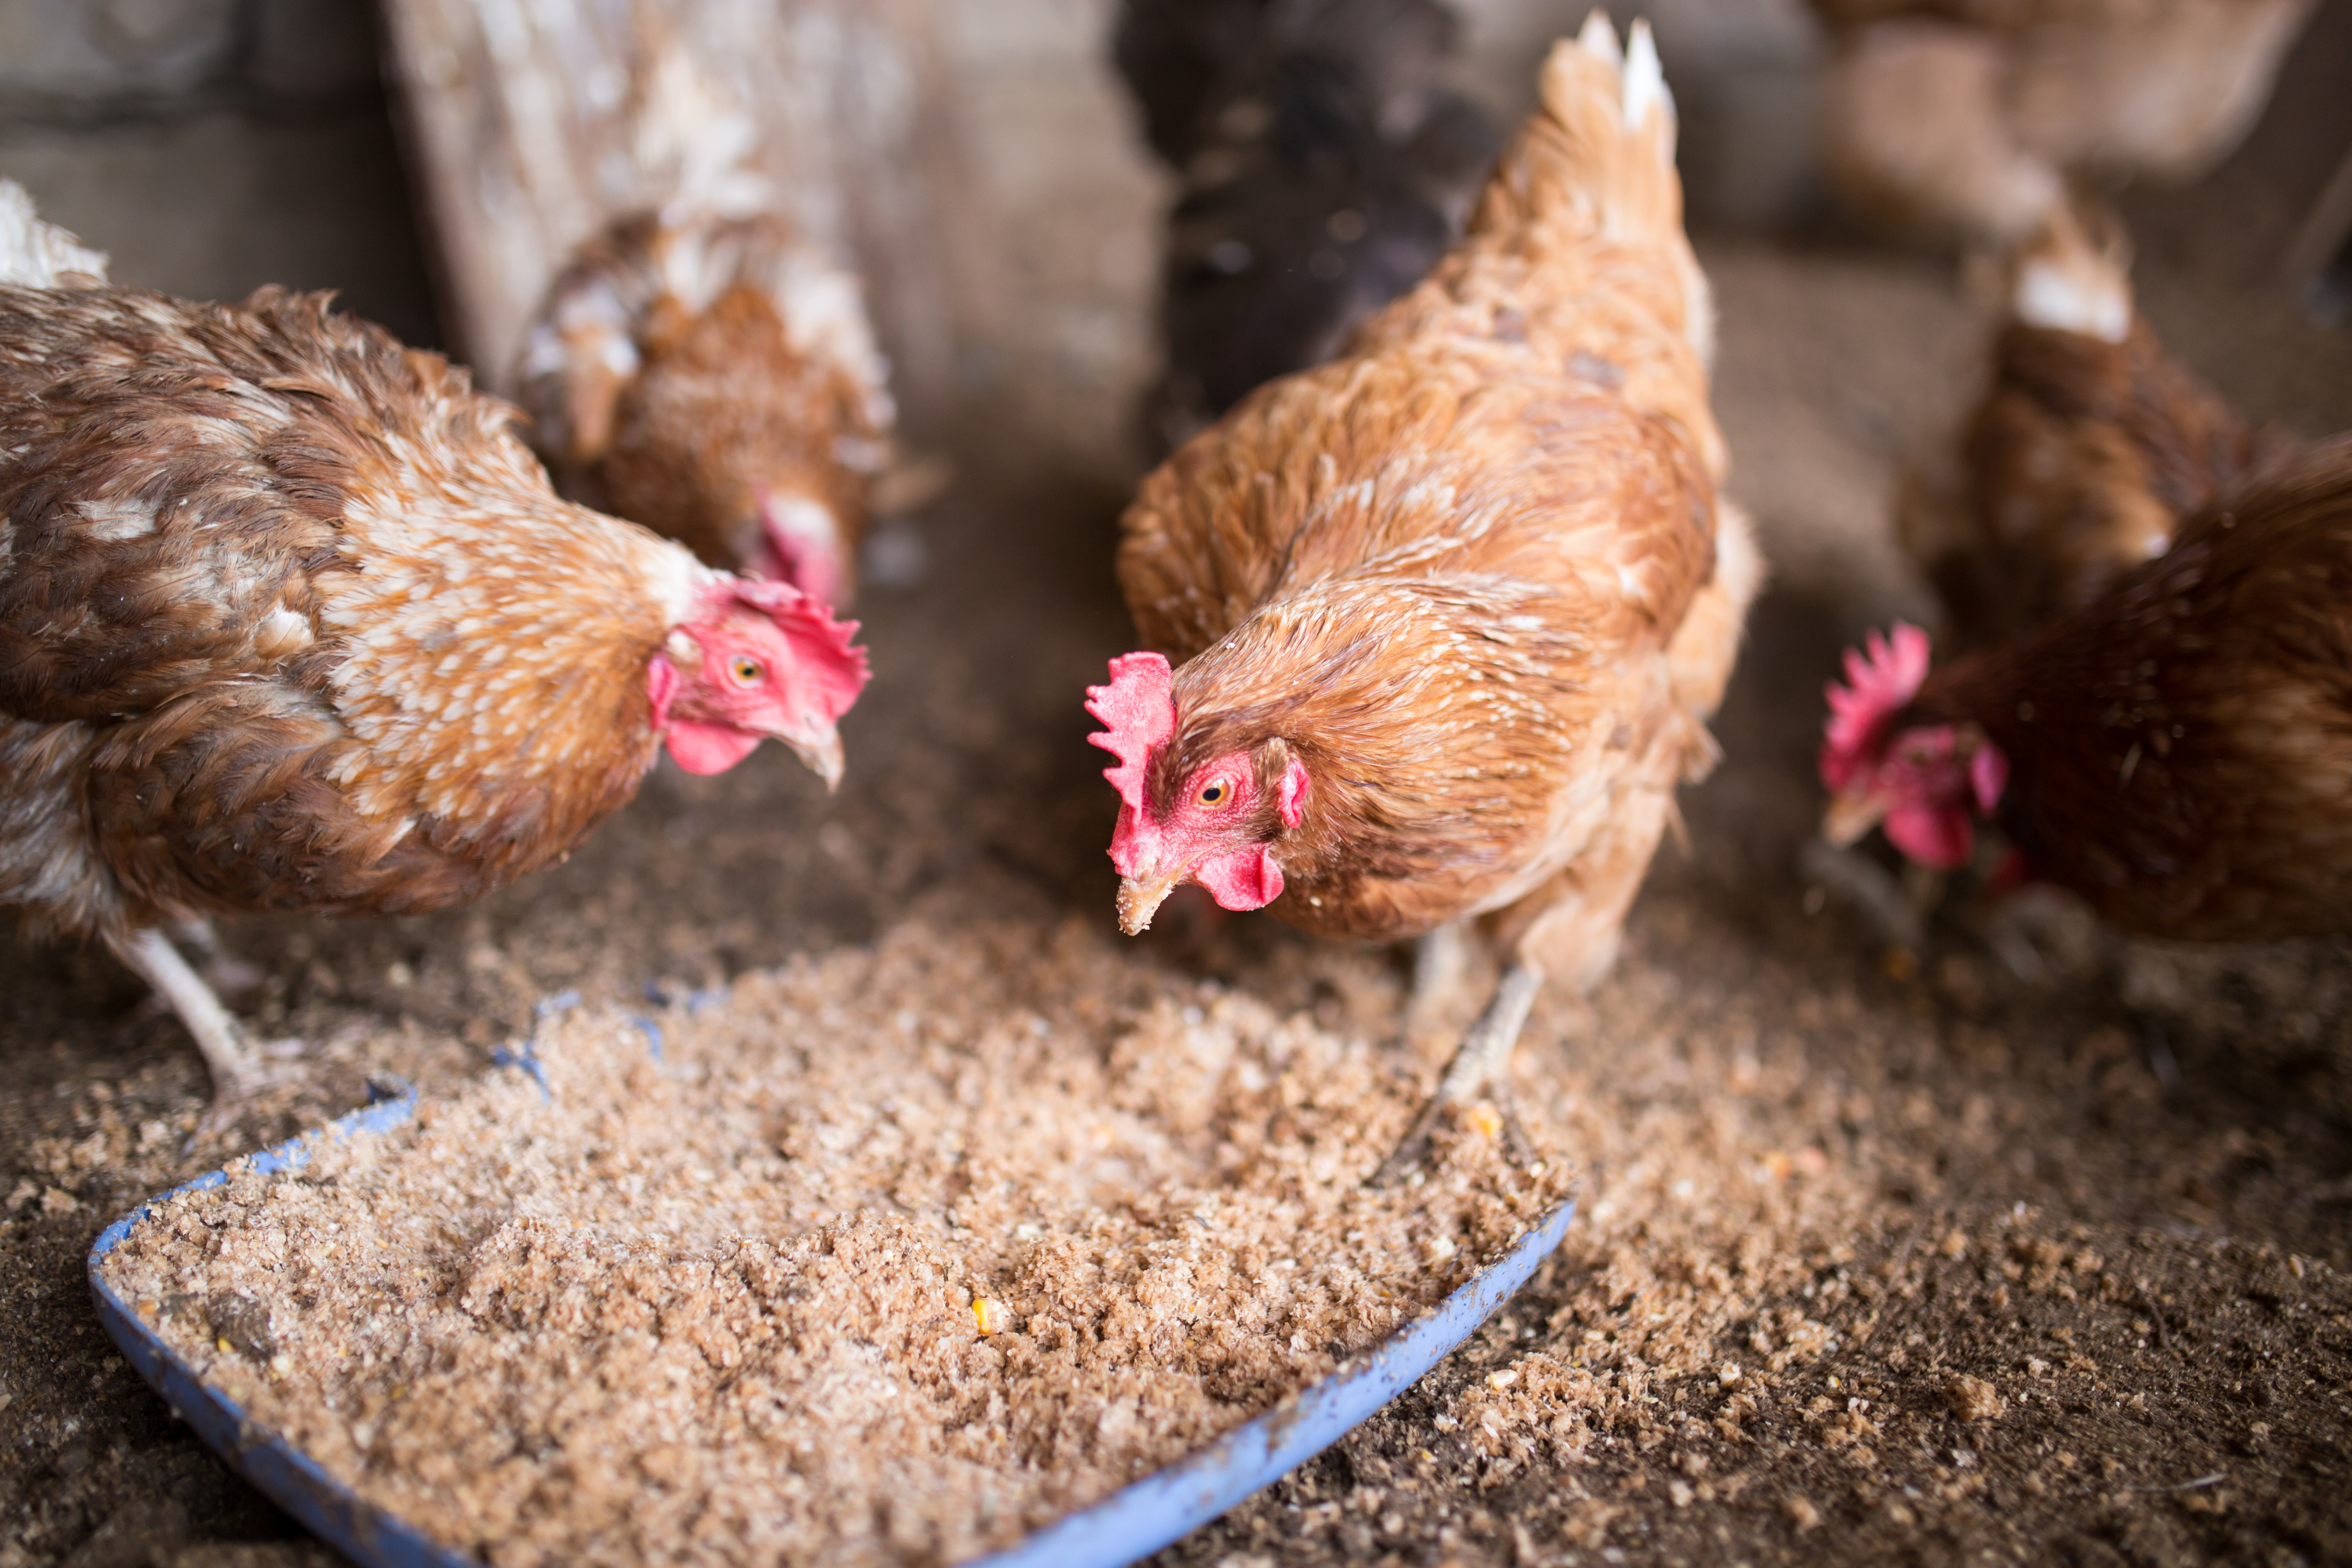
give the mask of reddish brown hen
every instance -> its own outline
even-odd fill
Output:
[[[535,417],[541,446],[569,492],[683,542],[707,564],[792,583],[827,606],[845,605],[854,587],[856,546],[867,521],[871,484],[887,459],[893,409],[856,280],[803,244],[774,216],[674,217],[646,214],[621,221],[583,246],[556,282],[524,348],[522,402]]]
[[[1950,469],[1908,485],[1901,521],[1906,546],[1945,602],[1956,650],[1999,641],[2094,599],[2116,577],[2165,551],[2179,521],[2236,484],[2284,447],[2240,421],[2196,376],[2170,356],[2134,309],[2121,235],[2094,244],[2072,211],[2061,207],[2012,262],[2003,315],[1993,343],[1991,383],[1959,438]]]
[[[788,584],[734,579],[646,531],[559,500],[510,427],[512,409],[471,389],[464,372],[328,309],[327,298],[263,290],[240,306],[197,305],[127,289],[0,288],[0,904],[18,908],[35,932],[101,936],[172,1003],[205,1050],[221,1096],[232,1098],[253,1067],[232,1020],[158,926],[249,910],[412,913],[470,900],[563,855],[632,795],[663,743],[689,772],[721,772],[773,735],[833,781],[841,767],[835,724],[866,678],[850,631]]]
[[[1127,515],[1118,569],[1148,652],[1124,656],[1093,700],[1123,804],[1113,846],[1124,928],[1139,931],[1178,883],[1200,882],[1227,909],[1267,907],[1297,925],[1336,936],[1394,940],[1476,920],[1507,967],[1499,990],[1444,1079],[1437,1105],[1506,1089],[1507,1052],[1547,975],[1583,988],[1605,971],[1681,782],[1706,772],[1716,753],[1703,721],[1719,700],[1761,568],[1743,521],[1717,494],[1726,454],[1708,405],[1709,296],[1681,228],[1672,107],[1646,28],[1636,23],[1628,58],[1598,12],[1577,42],[1557,46],[1542,75],[1542,102],[1485,192],[1467,237],[1419,288],[1370,319],[1339,361],[1265,385],[1150,476]],[[1416,1157],[1418,1132],[1389,1171]]]
[[[1881,822],[1897,848],[1929,867],[1956,867],[1970,856],[1977,820],[1994,820],[2032,875],[2077,893],[2116,925],[2157,937],[2214,942],[2352,930],[2352,439],[2306,450],[2184,522],[2168,553],[2124,576],[2095,601],[2034,631],[1930,673],[1927,637],[1908,626],[1848,658],[1848,684],[1831,690],[1833,713],[1822,759],[1832,837],[1851,839]]]

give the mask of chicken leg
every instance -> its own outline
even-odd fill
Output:
[[[241,1027],[205,980],[161,931],[149,928],[128,934],[108,934],[108,944],[122,962],[147,981],[178,1016],[205,1058],[213,1085],[213,1103],[197,1130],[198,1135],[225,1127],[243,1100],[268,1081],[268,1075]]]
[[[267,976],[261,968],[236,957],[224,943],[213,921],[199,917],[175,922],[173,927],[173,945],[194,957],[196,972],[215,994],[235,996],[258,989]]]
[[[1541,970],[1523,959],[1506,969],[1486,1010],[1468,1030],[1433,1094],[1405,1135],[1370,1178],[1370,1185],[1386,1188],[1402,1181],[1425,1160],[1437,1121],[1448,1108],[1482,1097],[1495,1103],[1503,1115],[1505,1135],[1512,1159],[1522,1163],[1532,1158],[1532,1150],[1512,1110],[1508,1078],[1509,1058],[1546,977]]]

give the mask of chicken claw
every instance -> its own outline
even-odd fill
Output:
[[[1506,970],[1486,1011],[1468,1031],[1435,1091],[1402,1140],[1370,1177],[1368,1184],[1383,1188],[1400,1184],[1426,1160],[1435,1128],[1449,1108],[1468,1105],[1483,1098],[1500,1114],[1507,1156],[1517,1164],[1532,1163],[1535,1152],[1518,1120],[1512,1101],[1508,1076],[1509,1057],[1544,981],[1543,972],[1522,961]]]

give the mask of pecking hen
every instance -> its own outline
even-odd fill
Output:
[[[0,897],[37,934],[99,936],[172,1004],[203,1049],[225,1107],[255,1070],[236,1024],[163,931],[167,925],[235,912],[416,913],[470,900],[563,856],[632,795],[663,744],[688,772],[722,772],[772,735],[833,782],[842,766],[835,724],[866,679],[852,631],[790,585],[732,578],[644,530],[559,500],[512,428],[509,405],[473,391],[464,372],[330,310],[328,298],[263,289],[241,305],[197,305],[129,288],[27,286],[68,279],[38,255],[0,255]]]
[[[2074,176],[2193,178],[2220,160],[2250,129],[2268,98],[2278,66],[2315,0],[1811,0],[1833,40],[1822,116],[1826,167],[1850,200],[1865,212],[1895,224],[2003,246],[2021,242],[2063,198]]]
[[[1170,221],[1160,309],[1166,369],[1152,395],[1147,432],[1161,451],[1192,435],[1265,380],[1328,359],[1361,320],[1418,282],[1458,236],[1477,186],[1500,148],[1486,114],[1440,79],[1457,28],[1452,12],[1431,0],[1127,0],[1114,54],[1142,110],[1147,137],[1182,182]]]
[[[795,238],[774,215],[677,216],[648,212],[622,220],[584,244],[555,282],[524,347],[521,401],[535,420],[540,446],[568,492],[681,542],[707,564],[791,583],[824,605],[844,606],[854,590],[856,550],[869,514],[872,484],[887,459],[894,410],[856,279]]]
[[[1847,657],[1847,682],[1834,687],[1821,773],[1832,794],[1826,830],[1849,843],[1879,824],[1900,851],[1927,867],[1954,868],[1969,858],[1978,820],[1996,822],[2029,877],[2074,891],[2119,928],[2181,941],[2226,941],[2347,931],[2352,874],[2352,439],[2305,448],[2184,521],[2168,552],[2124,575],[2094,601],[2030,632],[1930,672],[1928,639],[1907,626]]]
[[[2059,207],[2011,264],[2004,310],[1992,344],[1990,383],[1941,471],[1908,481],[1899,521],[1906,550],[1943,599],[1956,651],[1996,642],[2091,601],[2114,579],[2166,550],[2178,522],[2283,452],[2284,444],[2245,425],[2189,370],[2169,355],[2135,309],[2120,230],[2095,243],[2070,208]]]
[[[1475,921],[1506,967],[1498,989],[1385,1175],[1412,1164],[1440,1105],[1507,1093],[1508,1053],[1546,977],[1582,989],[1605,972],[1681,783],[1707,772],[1717,753],[1705,722],[1720,700],[1762,567],[1744,518],[1718,494],[1727,455],[1708,403],[1710,295],[1682,230],[1674,110],[1646,26],[1634,23],[1627,53],[1599,12],[1547,61],[1536,111],[1486,187],[1465,238],[1413,291],[1370,319],[1339,360],[1265,385],[1149,476],[1126,516],[1118,573],[1148,651],[1122,656],[1090,699],[1122,803],[1113,844],[1122,927],[1139,932],[1174,886],[1197,881],[1228,910],[1264,908],[1319,934],[1385,941]]]

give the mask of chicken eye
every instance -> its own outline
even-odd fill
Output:
[[[1220,778],[1204,784],[1196,794],[1196,802],[1202,806],[1214,807],[1225,804],[1232,795],[1232,787],[1226,780]]]
[[[739,655],[732,658],[730,665],[730,672],[732,678],[739,685],[749,687],[757,685],[763,677],[763,668],[759,662],[748,657]]]

